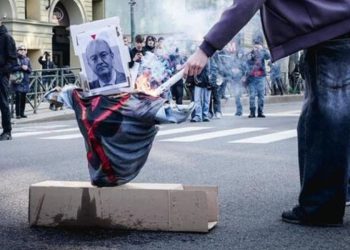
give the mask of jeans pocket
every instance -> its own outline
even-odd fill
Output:
[[[316,62],[317,66],[317,84],[322,87],[335,90],[350,87],[350,48],[347,46],[324,46],[317,54]]]

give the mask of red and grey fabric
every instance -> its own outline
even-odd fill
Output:
[[[158,97],[154,97],[141,93],[125,93],[114,96],[103,96],[83,97],[82,92],[77,89],[71,89],[67,91],[63,90],[60,96],[66,105],[70,106],[74,110],[79,127],[85,141],[89,171],[92,184],[98,186],[115,186],[124,184],[130,181],[136,177],[144,165],[152,147],[153,142],[158,130],[156,124],[163,123],[176,123],[185,121],[192,111],[192,108],[184,110],[174,110],[165,104],[165,100]]]

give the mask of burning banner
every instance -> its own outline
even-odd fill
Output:
[[[140,92],[132,93],[124,93],[113,96],[96,96],[84,97],[83,92],[75,87],[65,87],[59,96],[59,100],[74,110],[80,131],[84,137],[87,154],[88,166],[92,184],[98,186],[116,186],[124,184],[135,178],[147,160],[154,139],[158,130],[155,124],[168,123],[180,123],[185,121],[194,109],[193,103],[186,108],[181,110],[174,108],[167,104],[165,99],[148,95]]]

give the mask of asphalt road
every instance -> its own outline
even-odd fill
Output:
[[[13,132],[14,140],[0,143],[0,175],[2,179],[0,183],[0,249],[350,249],[350,211],[346,211],[345,226],[341,228],[317,228],[292,225],[281,222],[280,216],[282,211],[296,204],[299,188],[299,180],[297,160],[297,141],[294,135],[301,103],[271,104],[266,106],[267,119],[232,116],[234,110],[227,107],[225,118],[207,123],[186,123],[179,125],[162,125],[160,132],[183,128],[184,130],[174,134],[160,134],[155,141],[149,159],[141,172],[134,182],[177,183],[196,185],[219,185],[220,220],[216,228],[207,234],[152,232],[124,231],[94,229],[30,228],[27,223],[28,195],[29,185],[46,180],[89,180],[84,145],[73,120],[31,124],[16,125]],[[255,128],[255,131],[238,134],[223,135],[222,131],[232,130],[239,128]],[[221,137],[208,138],[209,132],[216,132]],[[184,132],[191,127],[201,127],[198,131]],[[272,137],[274,141],[267,143]]]

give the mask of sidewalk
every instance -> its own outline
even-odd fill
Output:
[[[28,105],[27,105],[25,114],[29,117],[20,119],[13,118],[12,121],[14,125],[19,124],[33,123],[53,121],[66,120],[75,119],[74,111],[63,107],[63,110],[51,111],[47,102],[42,102],[39,107],[36,114],[33,113],[33,109]],[[286,95],[282,96],[265,96],[265,104],[280,103],[294,102],[298,102],[303,100],[303,95]],[[228,107],[235,107],[234,98],[230,98],[226,101],[222,101],[223,108]],[[250,99],[246,96],[241,98],[241,100],[243,105],[248,105]],[[189,101],[185,101],[186,104]]]
[[[19,124],[33,123],[42,122],[54,121],[63,120],[68,120],[73,119],[75,118],[74,111],[70,109],[64,108],[63,109],[63,110],[58,109],[57,111],[53,111],[49,109],[49,104],[48,102],[45,102],[41,103],[35,115],[32,108],[28,103],[26,107],[25,115],[27,115],[27,118],[15,119],[17,118],[12,118],[11,121],[14,125]]]

